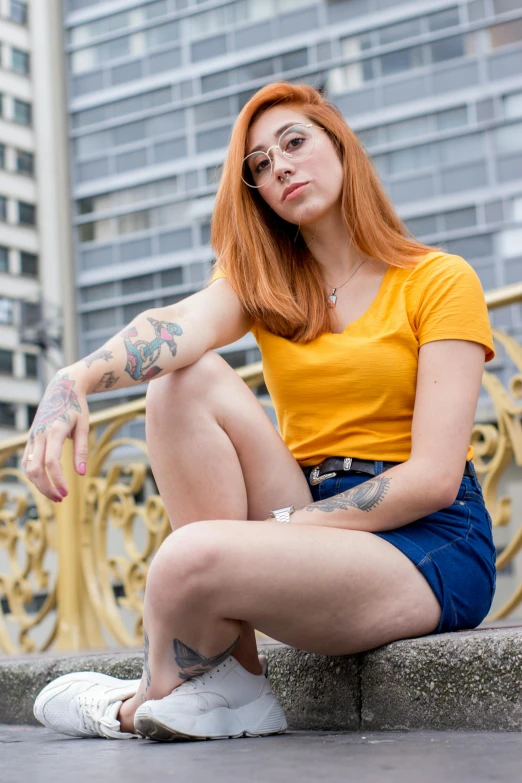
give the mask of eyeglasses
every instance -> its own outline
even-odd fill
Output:
[[[308,157],[314,149],[315,139],[312,123],[307,125],[298,123],[285,130],[280,137],[277,144],[269,148],[266,152],[260,151],[252,152],[244,158],[242,172],[242,181],[251,188],[259,188],[267,184],[273,173],[273,163],[269,153],[278,146],[282,155],[293,161],[301,161]],[[323,130],[322,126],[315,126]]]

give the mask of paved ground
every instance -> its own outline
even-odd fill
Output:
[[[149,783],[166,780],[187,781],[191,783],[221,783],[240,780],[256,783],[287,781],[353,781],[357,783],[459,783],[482,783],[488,781],[522,781],[522,733],[440,732],[349,733],[292,731],[274,737],[175,743],[157,743],[145,740],[113,741],[98,739],[79,740],[34,727],[0,726],[0,780],[4,783],[120,783]]]

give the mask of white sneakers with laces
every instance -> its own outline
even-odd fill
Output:
[[[166,741],[238,738],[243,736],[255,737],[286,732],[287,724],[283,710],[269,683],[266,656],[259,656],[263,674],[256,675],[247,671],[232,655],[227,660],[206,673],[187,680],[178,687],[169,695],[161,699],[147,701],[136,710],[134,721],[135,727],[139,733],[151,739]]]
[[[128,739],[141,736],[164,741],[237,738],[242,736],[253,737],[284,733],[288,727],[283,710],[269,683],[267,657],[259,655],[263,674],[256,675],[249,672],[232,656],[206,673],[189,679],[164,698],[145,702],[136,710],[134,722],[138,734],[122,732],[117,717],[123,701],[135,695],[141,680],[122,680],[95,672],[81,672],[64,675],[49,683],[39,694],[34,705],[34,715],[44,726],[58,732],[78,737],[102,737],[110,739]]]
[[[102,737],[110,739],[129,739],[141,735],[122,732],[117,717],[123,700],[134,696],[138,689],[141,680],[122,680],[106,675],[94,672],[81,672],[64,675],[49,683],[39,694],[32,709],[37,720],[47,727],[58,732],[78,737]]]

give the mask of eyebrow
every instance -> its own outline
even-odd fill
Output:
[[[281,134],[287,129],[292,126],[299,123],[293,121],[287,123],[279,128],[274,134],[274,139],[278,139]],[[251,150],[247,155],[257,151],[265,151],[263,145],[258,145]]]

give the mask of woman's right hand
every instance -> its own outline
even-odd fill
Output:
[[[64,442],[67,437],[73,440],[74,465],[78,475],[85,475],[88,451],[89,415],[85,388],[74,371],[69,367],[59,371],[50,383],[38,408],[29,433],[28,442],[23,456],[22,465],[27,476],[35,485],[41,493],[54,501],[59,502],[69,493],[61,470],[60,459]]]

